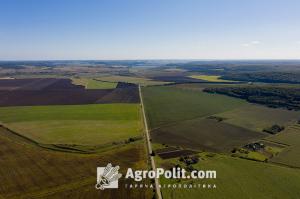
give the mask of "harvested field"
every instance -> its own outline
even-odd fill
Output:
[[[21,79],[20,81],[14,82],[14,85],[19,85],[20,82],[30,82],[17,89],[5,90],[0,90],[0,106],[21,106],[44,105],[67,105],[82,104],[105,103],[139,103],[138,86],[124,83],[118,83],[122,85],[118,85],[116,89],[101,89],[85,90],[82,86],[78,86],[71,84],[71,80],[67,79]]]
[[[96,180],[96,166],[105,166],[109,161],[116,165],[120,165],[121,170],[124,174],[125,168],[130,167],[137,169],[144,169],[147,167],[145,163],[145,151],[142,143],[131,144],[121,148],[102,153],[101,155],[82,155],[49,151],[36,146],[25,143],[13,137],[3,129],[0,128],[0,174],[1,178],[0,185],[0,196],[5,199],[16,198],[42,198],[46,199],[55,198],[72,198],[76,199],[83,198],[151,198],[152,195],[144,189],[124,189],[124,183],[131,183],[128,181],[126,182],[121,178],[118,190],[111,190],[99,191],[94,188]]]
[[[0,91],[0,106],[21,106],[44,105],[61,105],[84,104],[91,104],[96,103],[96,101],[113,91],[111,90],[93,90],[75,89],[73,90],[69,89],[66,90],[27,90],[5,91]]]
[[[0,90],[39,90],[48,89],[46,90],[55,89],[82,89],[85,87],[72,84],[71,80],[69,79],[46,78],[29,78],[27,79],[0,79]]]
[[[100,99],[95,102],[98,103],[116,103],[120,102],[127,103],[139,103],[140,101],[139,97],[139,93],[137,85],[128,83],[118,83],[117,87],[112,91]]]
[[[234,126],[229,124],[208,119],[196,119],[184,121],[173,125],[163,127],[152,131],[151,134],[153,142],[163,143],[175,146],[178,146],[190,148],[198,150],[204,150],[218,152],[229,152],[235,147],[239,147],[244,145],[250,142],[268,136],[265,134],[256,132],[245,129],[240,127]]]

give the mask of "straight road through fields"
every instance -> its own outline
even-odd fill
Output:
[[[141,90],[141,86],[139,84],[139,92],[141,104],[142,111],[144,124],[145,128],[145,132],[147,145],[148,151],[152,169],[155,170],[156,170],[156,166],[155,163],[154,158],[155,157],[151,156],[152,152],[152,147],[151,145],[149,131],[147,121],[145,114],[143,99]],[[162,197],[159,185],[159,179],[157,178],[155,178],[155,187],[158,199],[162,199]]]

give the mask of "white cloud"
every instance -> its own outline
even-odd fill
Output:
[[[250,45],[249,43],[245,43],[243,44],[242,45],[242,46],[247,47],[251,46]]]
[[[253,45],[257,45],[261,43],[260,41],[251,41],[250,43]]]
[[[253,46],[261,44],[261,42],[259,41],[253,41],[246,43],[242,44],[242,46],[247,47]]]

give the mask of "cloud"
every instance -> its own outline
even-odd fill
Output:
[[[261,43],[260,41],[251,41],[250,43],[253,45],[257,45]]]
[[[300,41],[295,42],[300,45]]]
[[[249,43],[245,43],[243,44],[242,45],[242,46],[247,47],[251,46],[250,45]]]
[[[242,46],[247,47],[253,46],[261,44],[261,42],[259,41],[250,41],[250,42],[242,44]]]

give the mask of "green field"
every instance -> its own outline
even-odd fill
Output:
[[[0,108],[1,121],[4,125],[20,134],[30,138],[38,142],[45,144],[67,144],[90,145],[99,145],[123,141],[131,137],[136,137],[141,136],[142,125],[140,121],[140,112],[139,105],[135,104],[98,104],[96,105],[70,105],[66,106],[62,105],[54,106],[37,106],[15,107],[4,107]]]
[[[109,82],[101,81],[93,79],[87,78],[73,78],[72,80],[73,84],[85,86],[86,89],[112,89],[116,87],[117,85],[117,83],[113,82]]]
[[[269,164],[246,160],[238,158],[235,158],[224,155],[216,155],[213,157],[206,156],[207,153],[200,153],[201,161],[192,167],[196,169],[201,170],[217,170],[217,179],[181,180],[180,182],[173,180],[162,179],[160,183],[169,183],[182,184],[186,183],[201,184],[216,184],[217,188],[215,189],[202,188],[182,189],[174,189],[170,188],[162,189],[164,199],[183,199],[187,198],[191,199],[204,198],[212,199],[219,198],[230,198],[234,199],[247,198],[251,199],[256,198],[268,199],[297,198],[300,194],[300,170]],[[181,164],[184,168],[184,165],[176,159],[163,160],[156,156],[156,161],[161,166],[173,164]]]
[[[274,162],[289,165],[300,168],[300,128],[298,125],[294,125],[287,128],[287,129],[280,133],[271,137],[268,137],[267,140],[275,142],[282,143],[288,145],[283,151],[276,156],[270,161]]]
[[[217,180],[174,180],[160,179],[161,184],[193,183],[194,184],[213,183],[217,184],[217,189],[182,189],[162,188],[163,198],[192,198],[250,198],[276,198],[297,198],[300,193],[300,169],[292,168],[287,165],[298,166],[299,162],[299,148],[295,147],[300,145],[299,140],[300,131],[291,130],[290,132],[286,131],[272,137],[265,133],[262,133],[262,129],[277,124],[288,126],[292,125],[300,116],[300,112],[269,108],[258,105],[254,105],[242,100],[216,94],[202,93],[202,85],[184,85],[149,87],[143,88],[143,93],[148,120],[150,124],[154,149],[160,148],[164,145],[208,151],[200,154],[200,161],[192,167],[199,169],[217,170]],[[274,143],[270,142],[266,148],[276,156],[268,163],[258,162],[267,159],[263,153],[249,151],[244,158],[233,157],[224,154],[235,147],[263,139],[283,143],[291,146],[279,148],[273,147]],[[158,167],[169,169],[177,164],[185,167],[179,158],[163,160],[158,156],[154,156]],[[216,118],[206,118],[211,115],[219,116]],[[210,151],[221,152],[222,154],[215,154]],[[271,163],[270,162],[285,164],[284,166]],[[216,120],[221,117],[221,121]],[[249,159],[259,160],[254,161]]]
[[[294,122],[300,118],[300,111],[290,111],[283,109],[279,109],[270,108],[259,105],[250,104],[247,106],[241,107],[237,109],[232,110],[222,113],[216,115],[227,119],[223,121],[225,122],[245,128],[252,130],[261,132],[265,128],[267,128],[275,124],[282,125],[286,126]]]
[[[248,103],[243,100],[237,99],[230,97],[220,95],[205,93],[201,91],[195,91],[168,86],[160,86],[158,87],[146,87],[142,89],[145,105],[146,113],[148,118],[148,122],[151,128],[156,128],[166,124],[186,120],[202,117],[234,109],[242,106]]]

